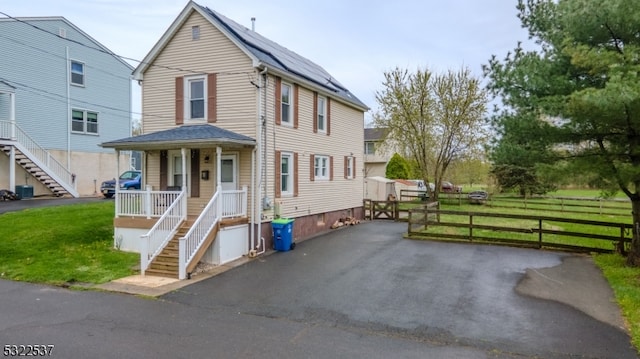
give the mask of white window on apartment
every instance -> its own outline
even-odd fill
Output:
[[[72,111],[72,116],[71,120],[72,124],[72,132],[77,133],[94,134],[98,134],[98,113],[90,111],[74,109]]]
[[[281,123],[284,124],[292,125],[293,106],[292,87],[291,85],[283,82],[281,85]]]
[[[281,190],[281,194],[284,196],[292,196],[294,193],[293,175],[294,177],[293,168],[293,161],[294,161],[292,153],[281,153],[280,166],[281,166],[280,170],[281,180],[280,178]]]
[[[200,27],[196,25],[197,26],[192,26],[192,40],[199,40],[200,38]]]
[[[354,158],[353,156],[350,156],[346,157],[346,163],[345,167],[346,169],[346,173],[345,175],[347,179],[353,179],[354,177]]]
[[[188,120],[202,120],[206,118],[206,76],[195,76],[191,77],[185,77],[186,85],[186,89],[185,93],[187,106],[185,106],[185,118]]]
[[[365,142],[365,146],[364,153],[367,154],[371,155],[375,154],[375,142]]]
[[[317,180],[329,180],[329,156],[315,155],[314,160],[314,178]]]
[[[80,62],[76,61],[71,61],[70,67],[71,78],[70,80],[72,85],[84,86],[85,84],[85,79],[84,64]]]
[[[319,132],[326,132],[326,98],[324,97],[318,96],[317,101],[317,128]]]

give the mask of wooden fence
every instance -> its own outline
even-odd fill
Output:
[[[576,251],[609,253],[622,250],[626,244],[632,241],[631,232],[633,226],[629,224],[543,216],[469,212],[459,211],[443,210],[426,207],[410,209],[408,223],[408,237],[415,237],[470,241],[479,241],[493,243],[501,243],[538,248],[542,247],[565,249]],[[536,224],[528,227],[510,225],[500,226],[486,224],[474,223],[474,219],[480,218],[505,219],[511,219],[519,221],[529,221]],[[564,223],[571,224],[578,224],[583,231],[567,231],[560,229],[555,225]],[[567,242],[577,242],[585,238],[603,241],[601,246],[591,246],[579,243],[568,244]],[[600,234],[595,228],[608,228],[609,234]],[[507,238],[492,234],[505,232],[514,234]],[[436,231],[434,227],[447,227],[446,231]],[[467,217],[463,220],[456,222],[455,217]],[[607,246],[607,241],[611,244],[610,249],[602,248]],[[616,232],[620,233],[615,235],[610,233]]]
[[[363,203],[364,211],[364,218],[368,220],[379,219],[385,219],[397,221],[407,221],[409,217],[409,211],[413,208],[424,208],[425,206],[429,206],[429,208],[439,208],[438,202],[431,203],[410,201],[376,201],[368,199],[364,199]]]

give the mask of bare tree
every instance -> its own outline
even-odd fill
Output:
[[[427,184],[431,177],[435,183],[435,192],[430,197],[437,200],[442,181],[450,164],[457,159],[481,149],[487,138],[483,123],[483,117],[486,109],[487,97],[477,78],[473,77],[467,67],[457,71],[449,71],[443,74],[435,74],[428,70],[418,69],[414,74],[404,69],[397,68],[384,74],[383,90],[375,93],[381,110],[373,116],[376,127],[387,128],[385,145],[395,147],[413,159],[420,175]]]

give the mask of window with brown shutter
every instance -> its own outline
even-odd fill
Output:
[[[281,195],[281,174],[282,176],[281,169],[281,151],[276,151],[275,154],[275,197],[280,199]]]
[[[310,181],[314,181],[315,179],[315,155],[311,154],[313,155],[310,155]]]
[[[175,78],[175,125],[182,125],[184,122],[184,78],[181,76]]]
[[[191,183],[190,196],[196,198],[194,197],[199,197],[200,181],[200,151],[197,149],[191,149]]]
[[[330,135],[330,131],[331,125],[330,127],[331,121],[331,99],[327,97],[327,101],[326,106],[327,106],[326,117],[326,134],[329,135]]]
[[[213,74],[208,74],[207,79],[207,122],[211,123],[215,123],[217,120],[217,73],[211,73]]]
[[[294,84],[293,105],[293,126],[296,130],[298,128],[299,112],[299,105],[298,107],[299,99],[299,86],[296,84]]]
[[[168,186],[168,152],[165,150],[161,151],[160,152],[160,172],[159,170],[160,179],[159,177],[160,189],[162,191],[166,191]]]
[[[313,132],[316,133],[318,132],[318,125],[317,121],[318,113],[318,93],[316,92],[314,92],[313,103]]]
[[[333,156],[330,156],[329,159],[329,180],[332,181],[333,181],[334,172],[333,169]]]
[[[344,156],[344,164],[343,168],[344,174],[344,178],[347,179],[349,178],[348,167],[349,156]]]
[[[275,124],[280,126],[281,122],[281,105],[282,107],[281,98],[281,88],[282,82],[280,77],[276,77],[275,80]]]
[[[299,191],[298,172],[299,169],[298,164],[298,153],[294,151],[294,169],[293,173],[294,191],[294,197],[298,197],[299,195]]]

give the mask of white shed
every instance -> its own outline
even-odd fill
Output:
[[[390,194],[396,196],[395,189],[395,181],[383,177],[377,176],[364,178],[365,185],[365,189],[364,198],[373,200],[378,201],[383,201],[387,200]]]

